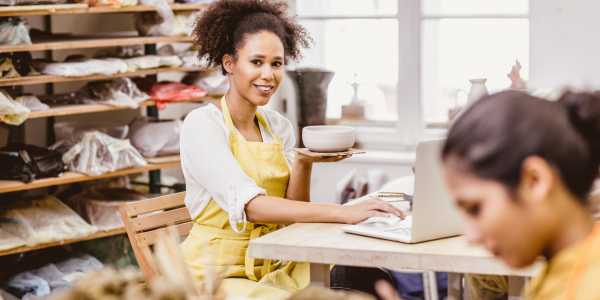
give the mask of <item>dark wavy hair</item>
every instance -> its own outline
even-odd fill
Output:
[[[598,175],[600,162],[600,93],[581,93],[565,92],[556,103],[515,91],[505,91],[485,97],[473,105],[454,123],[449,132],[442,154],[442,159],[455,158],[462,163],[467,171],[481,178],[498,181],[514,191],[520,182],[522,163],[528,156],[539,156],[548,162],[560,175],[567,188],[581,200],[585,201],[595,179]]]
[[[301,48],[308,48],[312,41],[306,30],[294,20],[287,16],[287,7],[286,3],[263,0],[219,0],[210,5],[198,19],[193,32],[196,47],[200,58],[206,58],[212,67],[221,66],[224,54],[235,55],[238,48],[242,47],[247,35],[263,31],[267,31],[277,35],[283,44],[286,63],[289,59],[298,60],[301,56]],[[222,69],[224,75],[226,70]]]

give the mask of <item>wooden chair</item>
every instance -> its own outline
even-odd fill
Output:
[[[193,223],[187,209],[184,204],[185,191],[155,198],[127,203],[121,206],[119,210],[138,263],[145,277],[148,280],[157,275],[156,266],[152,254],[152,247],[156,242],[161,231],[167,231],[167,227],[174,225],[179,236],[187,236],[192,227]]]

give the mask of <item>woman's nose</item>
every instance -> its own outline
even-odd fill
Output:
[[[269,80],[273,79],[273,74],[274,74],[273,70],[271,66],[265,65],[261,70],[261,77],[264,79],[269,79]]]

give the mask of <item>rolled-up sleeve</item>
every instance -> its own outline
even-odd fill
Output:
[[[258,195],[266,195],[265,190],[259,187],[241,168],[231,152],[228,142],[226,130],[207,109],[193,111],[185,119],[181,133],[180,146],[182,165],[187,187],[192,185],[206,191],[219,206],[229,214],[229,221],[233,230],[240,232],[245,230],[247,219],[245,213],[245,205]]]

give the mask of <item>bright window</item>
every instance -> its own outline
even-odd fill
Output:
[[[522,76],[528,79],[529,53],[529,27],[527,1],[518,0],[502,1],[453,0],[424,0],[421,30],[421,102],[425,121],[429,123],[436,122],[446,122],[448,118],[448,109],[458,105],[464,105],[469,88],[468,79],[479,78],[487,78],[486,86],[490,92],[498,91],[507,88],[510,84],[507,74],[517,58],[522,65]]]
[[[449,109],[464,102],[469,88],[469,78],[487,78],[487,88],[492,92],[506,88],[511,84],[506,75],[517,58],[521,62],[523,78],[528,78],[529,58],[529,1],[517,0],[295,0],[296,13],[300,21],[310,32],[315,42],[313,48],[306,52],[300,67],[320,67],[334,71],[335,75],[329,87],[327,115],[331,119],[341,119],[342,106],[349,104],[354,94],[353,83],[358,83],[358,97],[366,108],[366,122],[355,123],[396,127],[401,133],[404,128],[415,128],[415,122],[419,126],[446,123]]]

